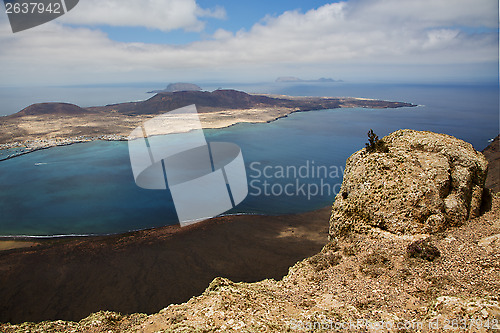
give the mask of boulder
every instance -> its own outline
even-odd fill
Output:
[[[470,144],[448,135],[424,131],[400,130],[390,134],[382,139],[388,148],[388,152],[369,152],[364,148],[350,156],[347,161],[342,185],[333,205],[329,233],[332,239],[345,236],[351,232],[365,232],[373,228],[378,228],[396,234],[430,234],[440,232],[451,226],[459,226],[467,220],[480,214],[488,163],[483,155],[475,150]]]

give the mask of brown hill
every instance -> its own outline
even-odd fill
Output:
[[[22,116],[51,114],[68,115],[74,115],[85,114],[90,113],[90,111],[73,104],[65,103],[36,103],[38,104],[33,104],[16,113],[14,116]]]
[[[488,175],[486,181],[486,187],[490,189],[495,193],[500,191],[500,135],[498,135],[489,146],[485,148],[482,152],[489,162],[488,171]]]
[[[217,90],[213,92],[201,91],[189,91],[167,92],[157,94],[146,101],[116,104],[96,109],[113,109],[120,113],[129,115],[150,114],[155,114],[176,109],[193,104],[195,104],[200,112],[214,111],[214,109],[246,109],[260,105],[265,106],[272,106],[280,104],[280,100],[264,96],[254,96],[243,92],[232,90]]]

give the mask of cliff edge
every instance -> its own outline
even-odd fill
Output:
[[[63,321],[16,325],[0,325],[0,331],[103,332],[190,332],[195,331],[226,332],[339,331],[354,332],[366,331],[413,332],[459,331],[486,332],[500,326],[500,195],[492,196],[491,209],[480,215],[487,161],[467,143],[448,136],[433,133],[402,130],[383,138],[389,151],[368,153],[366,148],[357,152],[348,160],[342,189],[333,205],[330,232],[331,241],[317,254],[294,265],[282,280],[266,280],[254,283],[236,283],[223,278],[215,278],[204,293],[182,304],[171,305],[155,314],[122,315],[110,312],[98,312],[77,323]]]

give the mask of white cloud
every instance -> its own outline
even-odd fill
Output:
[[[225,11],[224,7],[220,6],[216,6],[215,8],[211,9],[204,9],[200,7],[197,7],[197,9],[196,14],[201,17],[209,17],[219,19],[226,19],[227,17],[226,11]]]
[[[233,37],[234,36],[233,33],[224,29],[217,29],[213,35],[212,37],[215,39],[228,39]]]
[[[421,0],[417,1],[387,0],[351,0],[347,2],[329,4],[307,12],[289,11],[275,17],[267,17],[248,31],[242,30],[234,33],[221,29],[217,30],[211,39],[180,46],[113,42],[98,30],[83,28],[71,28],[54,22],[17,34],[11,34],[0,21],[0,60],[2,64],[0,75],[4,81],[30,80],[34,81],[49,80],[61,83],[140,81],[163,80],[167,77],[193,79],[214,75],[229,77],[233,75],[265,76],[312,71],[322,73],[333,70],[348,75],[362,68],[366,72],[380,73],[381,66],[411,67],[416,74],[419,66],[432,66],[434,72],[437,65],[442,65],[443,71],[449,64],[475,64],[498,61],[498,33],[469,33],[463,27],[473,28],[482,27],[497,29],[498,25],[497,11],[492,10],[499,4],[494,0]],[[154,11],[165,10],[158,0],[148,2],[152,16],[149,21],[150,27],[200,29],[200,10],[193,1],[181,0],[168,2],[180,6],[177,21],[162,20],[163,16]],[[130,22],[126,20],[141,2],[131,2],[131,7],[110,17],[108,23],[146,25],[145,16]],[[106,14],[95,14],[85,18],[86,24],[104,22]],[[216,10],[202,15],[222,17],[222,13]],[[97,0],[82,0],[80,6],[86,1],[92,3]],[[74,17],[67,20],[76,22]]]
[[[224,8],[220,7],[213,9],[203,9],[197,4],[195,0],[139,0],[81,0],[76,7],[61,19],[61,22],[85,25],[108,25],[113,26],[144,27],[166,31],[177,29],[183,29],[189,31],[201,31],[204,27],[204,22],[199,19],[207,16],[220,19],[225,18],[226,14]]]

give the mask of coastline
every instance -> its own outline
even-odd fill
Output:
[[[50,140],[45,139],[35,140],[35,142],[23,143],[16,142],[7,144],[0,144],[0,162],[6,160],[41,150],[81,143],[85,143],[102,140],[103,141],[127,141],[127,138],[122,136],[96,136],[98,137],[80,138],[70,138],[55,140]],[[10,150],[12,149],[19,149],[19,151],[16,151],[11,154],[2,157],[2,150]]]
[[[234,110],[213,112],[199,114],[203,129],[221,129],[230,127],[238,124],[245,123],[255,124],[260,123],[269,123],[285,117],[296,112],[309,112],[318,110],[310,110],[306,111],[296,110],[285,110],[249,109],[251,110]],[[60,138],[44,138],[28,140],[23,142],[0,143],[0,161],[6,160],[40,150],[61,146],[65,146],[74,144],[91,142],[100,140],[105,141],[127,141],[128,135],[122,134],[106,134],[104,135],[92,136],[88,137],[84,136]],[[20,149],[20,151],[10,154],[5,157],[1,156],[1,150]],[[184,128],[178,128],[170,134],[181,133],[185,133],[191,131],[189,126]],[[153,117],[147,117],[145,121]],[[130,127],[130,132],[133,128],[134,127]]]
[[[227,128],[242,123],[249,123],[253,124],[260,123],[269,123],[288,116],[290,114],[297,112],[308,112],[317,110],[302,111],[298,110],[266,109],[251,109],[247,110],[232,110],[203,113],[199,114],[203,129],[218,129]],[[127,141],[128,134],[121,133],[119,134],[106,134],[94,136],[89,136],[67,137],[63,138],[59,137],[44,137],[36,139],[32,139],[21,142],[16,141],[5,143],[0,143],[0,151],[11,149],[19,149],[21,150],[5,157],[0,156],[0,161],[5,160],[40,150],[61,146],[65,146],[74,144],[91,142],[100,140],[105,141]],[[177,127],[171,134],[188,132],[192,129],[188,126],[186,127]],[[145,117],[139,124],[152,118],[153,117]],[[130,127],[131,132],[135,127]]]
[[[230,221],[234,218],[246,217],[267,218],[273,219],[273,218],[287,215],[294,216],[317,212],[331,207],[329,205],[321,208],[315,209],[309,211],[297,213],[281,214],[273,214],[241,213],[222,215],[210,218],[180,227],[180,224],[167,225],[156,227],[150,227],[143,229],[130,230],[122,232],[98,234],[67,234],[45,235],[0,235],[0,253],[7,246],[3,243],[27,243],[26,246],[18,246],[13,248],[27,247],[35,244],[39,245],[45,242],[49,242],[55,240],[65,240],[84,239],[132,235],[138,233],[151,231],[161,229],[169,230],[172,229],[174,233],[196,225],[201,225],[215,219],[226,219]]]
[[[120,134],[106,134],[102,135],[87,137],[83,136],[79,137],[53,138],[45,138],[29,140],[22,142],[0,143],[0,162],[6,160],[44,149],[81,143],[86,143],[96,141],[128,141],[128,135]],[[265,123],[270,123],[280,119],[288,117],[291,114],[299,112],[306,112],[323,111],[329,109],[307,110],[273,110],[273,112],[268,112],[258,109],[247,110],[244,116],[235,117],[232,113],[237,113],[239,110],[222,111],[218,112],[199,114],[203,129],[221,129],[244,123],[250,124]],[[10,149],[18,149],[20,150],[6,156],[1,156],[1,151]],[[184,128],[179,128],[170,134],[181,133],[185,133],[190,131],[189,127]],[[222,115],[222,118],[216,118]],[[352,108],[350,107],[341,107],[344,108]]]
[[[285,111],[279,110],[272,110],[251,109],[249,110],[234,110],[205,113],[199,114],[203,129],[221,129],[230,127],[238,124],[245,123],[255,124],[260,123],[269,123],[288,116],[290,114],[297,112],[308,112],[317,110],[300,111],[302,110],[289,110]],[[92,136],[88,137],[84,136],[60,138],[44,138],[28,140],[23,142],[0,143],[0,151],[11,149],[19,149],[21,150],[5,157],[0,155],[0,161],[9,159],[40,150],[81,143],[86,143],[100,140],[105,141],[127,141],[128,135],[120,134],[106,134],[104,135]],[[192,129],[189,126],[184,128],[180,127],[168,134],[184,133],[188,132]],[[246,111],[243,116],[241,111]],[[278,116],[273,114],[278,112]],[[152,117],[148,117],[145,121]],[[130,131],[134,128],[130,127]]]

